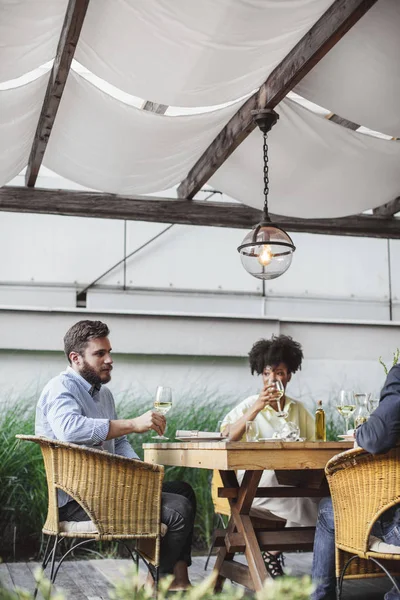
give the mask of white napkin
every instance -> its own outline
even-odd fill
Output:
[[[194,440],[199,438],[204,439],[208,438],[215,439],[225,439],[225,438],[222,432],[210,432],[194,430],[177,430],[175,435],[178,439],[179,437],[186,438],[193,438]]]

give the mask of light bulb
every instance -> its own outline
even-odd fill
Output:
[[[257,258],[258,262],[263,266],[265,266],[269,265],[273,257],[272,250],[271,252],[271,247],[268,245],[264,245],[263,244],[262,249]]]

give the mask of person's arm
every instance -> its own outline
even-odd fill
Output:
[[[229,441],[237,441],[241,440],[245,432],[247,421],[253,421],[262,410],[268,405],[276,402],[277,394],[276,388],[272,385],[268,383],[263,389],[255,402],[240,418],[233,423],[229,424]]]
[[[94,418],[85,416],[82,412],[82,407],[70,391],[62,391],[53,397],[46,407],[46,417],[54,434],[59,441],[88,445],[97,445],[106,440],[114,439],[130,433],[141,433],[152,429],[161,435],[165,431],[166,421],[164,415],[149,411],[135,418],[123,420],[103,418]]]
[[[114,439],[132,433],[142,433],[152,429],[160,435],[164,433],[166,426],[166,421],[165,416],[150,410],[138,417],[131,419],[125,419],[109,420],[109,428],[106,440]]]
[[[396,365],[389,373],[381,393],[380,403],[377,408],[372,414],[366,423],[357,428],[355,434],[357,445],[373,454],[386,452],[395,446],[398,442],[400,438],[400,365]]]

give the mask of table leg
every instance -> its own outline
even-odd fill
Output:
[[[231,471],[221,471],[221,477],[225,487],[238,487],[239,489],[237,500],[229,498],[231,513],[231,518],[229,522],[226,534],[228,536],[236,531],[242,534],[245,542],[245,554],[251,579],[255,590],[260,590],[268,574],[262,556],[256,536],[249,514],[258,486],[263,471],[246,471],[240,488],[235,473]],[[223,563],[227,560],[232,560],[235,554],[231,552],[228,553],[227,549],[223,547],[219,551],[215,565],[218,575],[215,587],[215,591],[221,591],[225,578],[220,573]]]

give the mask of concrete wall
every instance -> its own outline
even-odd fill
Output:
[[[388,364],[400,338],[400,324],[300,320],[187,315],[174,315],[132,312],[128,313],[83,311],[4,309],[0,312],[0,368],[2,400],[23,395],[36,395],[47,380],[62,370],[66,363],[61,351],[63,335],[70,325],[82,318],[101,318],[109,324],[115,361],[111,388],[119,399],[127,395],[139,399],[150,399],[158,384],[172,385],[177,402],[185,402],[189,398],[201,398],[224,402],[231,398],[233,404],[250,393],[255,393],[260,387],[260,380],[250,375],[247,362],[247,351],[258,338],[283,333],[289,335],[302,343],[305,356],[303,370],[294,376],[288,392],[305,402],[312,409],[317,399],[332,400],[341,388],[378,393],[384,379],[383,367],[378,362],[380,354]]]

